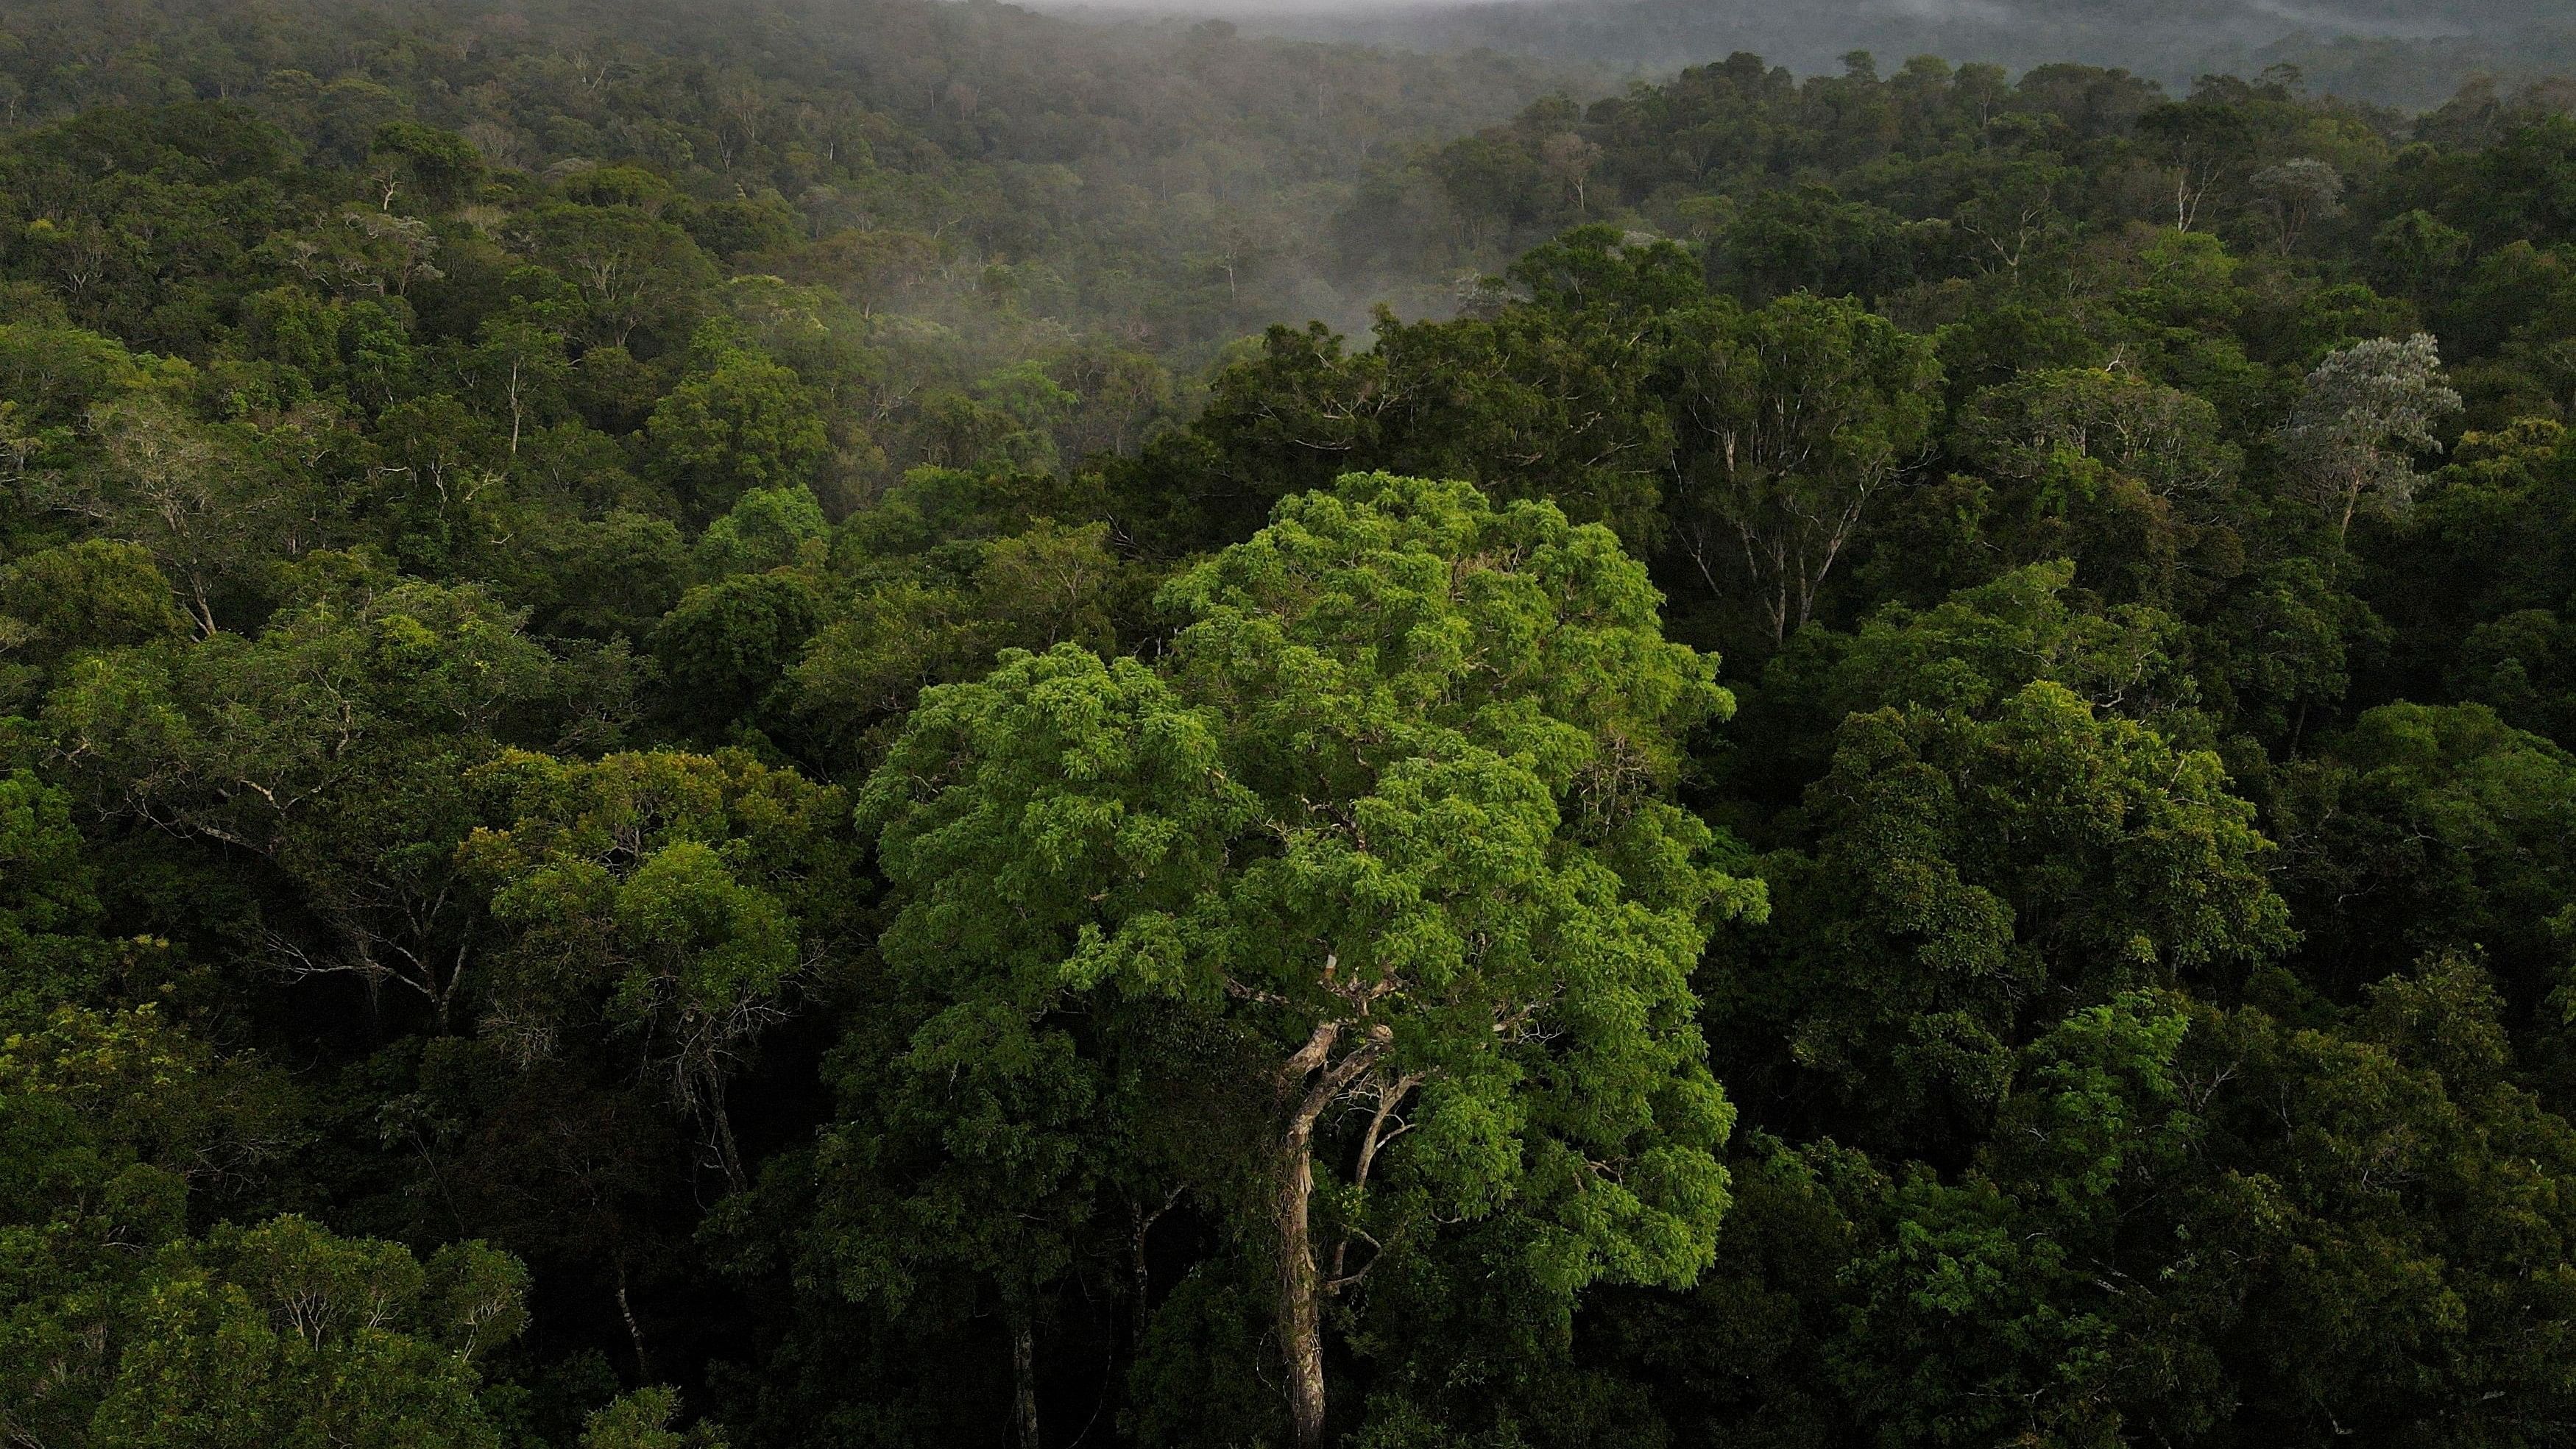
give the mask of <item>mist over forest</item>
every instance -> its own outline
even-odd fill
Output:
[[[0,7],[0,1443],[15,1449],[1697,1449],[2576,1449],[2576,67],[2564,5],[2129,3],[1032,8],[975,0],[13,0]]]

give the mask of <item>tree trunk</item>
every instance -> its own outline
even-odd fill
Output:
[[[1278,1331],[1287,1373],[1287,1389],[1297,1449],[1321,1449],[1325,1441],[1326,1397],[1319,1307],[1325,1290],[1315,1257],[1309,1216],[1313,1181],[1312,1142],[1315,1123],[1340,1095],[1378,1063],[1392,1038],[1384,1024],[1368,1026],[1366,1039],[1334,1063],[1330,1057],[1346,1023],[1326,1021],[1284,1065],[1278,1078],[1282,1098],[1293,1098],[1275,1158],[1273,1215],[1278,1241]]]
[[[1149,1325],[1150,1268],[1147,1253],[1147,1238],[1151,1229],[1179,1200],[1182,1189],[1175,1188],[1167,1196],[1163,1204],[1151,1212],[1145,1211],[1140,1203],[1129,1204],[1133,1231],[1130,1244],[1131,1255],[1132,1305],[1129,1328],[1131,1355],[1140,1361],[1144,1353]]]
[[[519,454],[523,417],[523,407],[521,391],[521,362],[514,357],[511,364],[508,396],[512,419],[510,442],[510,451],[512,458]]]
[[[1310,1232],[1310,1204],[1312,1185],[1312,1118],[1293,1121],[1278,1155],[1275,1214],[1278,1237],[1278,1329],[1287,1371],[1287,1390],[1298,1449],[1320,1449],[1324,1442],[1326,1398],[1323,1373],[1320,1316],[1321,1285]]]
[[[1040,1449],[1041,1442],[1037,1390],[1034,1373],[1034,1331],[1032,1317],[1026,1307],[1015,1307],[1008,1311],[1014,1379],[1014,1436],[1017,1449]]]
[[[1138,1228],[1133,1242],[1131,1267],[1133,1296],[1129,1328],[1131,1357],[1141,1359],[1145,1349],[1149,1324],[1147,1307],[1150,1284],[1148,1262],[1145,1253],[1145,1231],[1147,1224]]]
[[[616,1300],[636,1358],[639,1383],[650,1383],[652,1379],[648,1352],[639,1321],[631,1305],[627,1266],[621,1256],[616,1265]]]
[[[734,1138],[726,1098],[724,1078],[720,1070],[710,1070],[707,1075],[706,1099],[708,1103],[715,1146],[731,1191],[739,1195],[749,1190],[748,1178]]]

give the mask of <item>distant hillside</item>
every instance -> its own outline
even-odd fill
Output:
[[[1837,73],[1847,52],[1866,49],[1886,63],[1921,54],[2023,67],[2068,60],[2123,67],[2179,88],[2205,72],[2253,73],[2283,62],[2301,67],[2314,88],[2411,109],[2435,105],[2477,74],[2516,82],[2576,69],[2576,15],[2556,0],[2477,0],[2437,7],[2373,0],[2315,4],[2233,0],[1882,0],[1799,6],[1737,0],[1520,0],[1499,3],[1383,9],[1321,8],[1297,14],[1237,17],[1246,27],[1299,36],[1363,41],[1436,51],[1491,50],[1661,73],[1747,50],[1803,73]],[[1164,5],[1169,10],[1229,11],[1228,0]]]

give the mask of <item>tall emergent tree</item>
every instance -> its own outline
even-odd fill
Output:
[[[1688,728],[1731,711],[1708,657],[1661,638],[1655,590],[1605,527],[1573,527],[1551,503],[1494,507],[1471,487],[1373,474],[1283,502],[1271,526],[1169,585],[1164,601],[1191,621],[1160,668],[1061,646],[1041,656],[1012,652],[986,681],[931,690],[861,800],[898,907],[883,953],[929,1014],[912,1047],[951,1080],[968,1017],[1032,1062],[1072,1046],[1113,1067],[1097,1108],[1122,1133],[1153,1134],[1156,1113],[1231,1111],[1220,1162],[1173,1170],[1195,1201],[1227,1210],[1275,1256],[1275,1319],[1296,1443],[1325,1442],[1324,1303],[1391,1259],[1466,1233],[1559,1308],[1594,1280],[1686,1285],[1709,1263],[1728,1192],[1716,1150],[1733,1113],[1708,1070],[1688,978],[1714,918],[1762,913],[1760,888],[1714,869],[1709,828],[1664,801]]]
[[[2463,399],[2446,381],[2435,337],[2420,332],[2404,340],[2370,339],[2333,351],[2307,376],[2307,391],[2279,433],[2295,485],[2336,519],[2338,540],[2347,538],[2354,516],[2365,508],[2400,515],[2410,505],[2417,480],[2414,456],[2441,448],[2433,426],[2462,409]]]

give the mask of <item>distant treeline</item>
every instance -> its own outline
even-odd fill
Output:
[[[1244,21],[1270,33],[1366,42],[1444,53],[1487,48],[1507,54],[1628,68],[1656,77],[1734,51],[1760,53],[1800,74],[1835,74],[1845,54],[1864,49],[1892,61],[1923,54],[2021,69],[2065,60],[2125,68],[2180,89],[2203,74],[2252,75],[2276,65],[2297,66],[2319,92],[2408,109],[2435,106],[2464,84],[2485,76],[2509,88],[2576,71],[2576,18],[2550,0],[2474,0],[2427,6],[2360,2],[2279,7],[2240,0],[1958,0],[1889,0],[1858,4],[1770,5],[1734,0],[1544,0],[1403,8],[1317,7]]]

